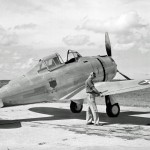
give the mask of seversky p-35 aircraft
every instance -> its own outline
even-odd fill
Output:
[[[109,117],[116,117],[120,114],[120,109],[119,105],[113,95],[115,94],[142,89],[150,87],[150,80],[132,80],[117,70],[117,66],[115,62],[112,57],[110,39],[107,32],[105,35],[105,42],[107,55],[103,56],[82,57],[77,51],[68,50],[67,55],[67,60],[68,61],[64,62],[61,57],[58,53],[40,59],[36,66],[35,66],[28,72],[24,75],[16,79],[11,81],[0,89],[0,107],[7,106],[17,105],[28,104],[47,101],[60,100],[66,99],[70,100],[70,108],[73,113],[78,113],[82,111],[83,106],[83,102],[86,97],[85,86],[84,88],[85,81],[88,77],[91,72],[96,72],[96,77],[95,82],[97,82],[95,85],[98,90],[102,92],[105,97],[106,105],[106,112]],[[111,82],[115,76],[117,72],[119,73],[127,79],[126,81],[119,81]]]

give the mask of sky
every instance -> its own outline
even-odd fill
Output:
[[[109,33],[112,49],[112,56],[116,62],[119,70],[125,74],[132,78],[150,78],[150,16],[149,18],[150,10],[150,0],[81,0],[0,0],[0,80],[5,79],[12,79],[23,74],[29,70],[33,65],[37,63],[39,59],[46,56],[58,52],[66,61],[67,50],[70,49],[78,51],[83,56],[104,55],[106,54],[105,45],[105,32]]]

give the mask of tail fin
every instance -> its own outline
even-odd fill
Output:
[[[0,108],[4,106],[2,99],[0,99]]]

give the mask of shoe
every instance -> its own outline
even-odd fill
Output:
[[[103,126],[103,124],[99,123],[97,124],[93,124],[96,126]]]
[[[85,124],[87,125],[93,125],[95,123],[89,122],[87,123]]]

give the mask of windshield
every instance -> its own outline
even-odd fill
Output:
[[[68,49],[67,58],[66,64],[76,62],[78,61],[80,57],[82,57],[77,51],[69,50]]]

